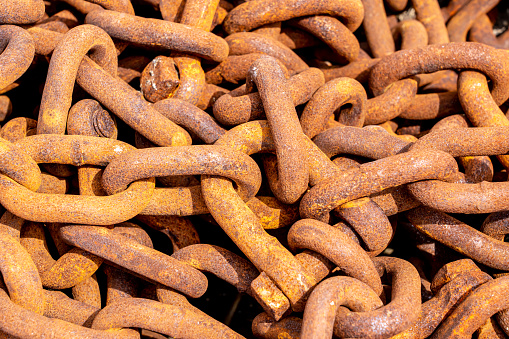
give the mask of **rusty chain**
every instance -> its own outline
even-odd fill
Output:
[[[460,338],[499,339],[509,337],[509,246],[504,242],[509,230],[509,39],[507,2],[496,0],[136,0],[0,0],[0,338],[332,338],[423,339]]]

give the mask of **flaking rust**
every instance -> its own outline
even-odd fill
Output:
[[[368,338],[381,339],[504,338],[509,335],[508,270],[509,197],[508,32],[498,34],[507,4],[499,0],[298,0],[137,0],[0,0],[0,315],[0,333],[9,338],[144,338],[160,335],[178,338]]]

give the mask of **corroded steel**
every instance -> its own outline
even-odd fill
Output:
[[[375,65],[370,75],[370,87],[375,95],[381,94],[388,85],[402,78],[423,73],[430,73],[445,69],[475,69],[487,75],[493,82],[492,94],[494,101],[498,104],[505,102],[509,96],[508,85],[509,87],[509,79],[506,75],[509,71],[509,63],[506,58],[502,57],[499,51],[491,47],[476,43],[451,43],[443,45],[431,45],[421,48],[399,51],[383,59]],[[457,56],[461,53],[461,57]]]
[[[484,181],[492,181],[493,175],[493,164],[488,156],[469,156],[465,157],[461,157],[458,159],[460,163],[464,168],[465,172],[465,178],[467,182],[478,183]],[[468,122],[462,115],[452,115],[441,120],[434,125],[431,131],[442,129],[459,128],[464,128],[468,127]]]
[[[501,34],[507,3],[497,0],[278,0],[60,0],[0,0],[0,214],[0,337],[32,338],[249,337],[272,338],[471,338],[503,338],[509,330],[507,263],[509,138],[507,32]]]
[[[364,10],[361,1],[315,1],[297,2],[286,0],[275,3],[267,0],[262,1],[246,2],[232,10],[225,20],[224,27],[229,34],[245,31],[249,31],[260,26],[274,22],[285,21],[297,17],[320,14],[330,14],[342,18],[344,23],[350,30],[355,31],[361,24],[364,14]]]
[[[421,47],[428,45],[428,35],[424,26],[420,21],[416,20],[404,20],[400,22],[393,29],[393,35],[396,41],[400,36],[401,42],[401,50],[403,50]]]
[[[322,338],[324,339],[332,337],[334,324],[336,313],[340,306],[345,306],[355,312],[369,312],[384,305],[373,290],[366,285],[354,279],[347,277],[334,277],[321,282],[312,292],[307,302],[303,317],[303,323],[301,331],[301,338]]]
[[[63,292],[57,291],[44,290],[45,302],[45,307],[44,316],[55,319],[59,319],[64,321],[70,323],[86,327],[90,327],[92,323],[93,318],[100,308],[92,306],[74,299],[68,297]]]
[[[142,180],[132,184],[126,191],[112,196],[104,197],[35,193],[19,184],[5,175],[1,175],[0,180],[2,191],[0,199],[3,205],[25,219],[40,222],[76,222],[80,219],[83,223],[108,225],[128,220],[138,214],[149,202],[154,186],[154,179]],[[125,143],[111,139],[81,136],[38,135],[19,140],[17,145],[28,153],[37,161],[45,163],[60,163],[78,166],[88,164],[104,166],[111,160],[120,154],[133,149],[133,147]],[[17,199],[22,199],[31,209],[24,208],[17,203]],[[119,210],[117,206],[124,207]]]
[[[29,190],[35,191],[40,187],[42,180],[41,172],[33,158],[28,155],[23,147],[17,147],[9,141],[0,138],[0,143],[1,147],[0,154],[2,155],[2,159],[0,162],[0,170],[2,174],[7,176],[14,181],[22,185]]]
[[[155,58],[146,66],[141,75],[140,82],[141,91],[146,99],[151,102],[156,102],[167,98],[173,95],[180,84],[179,75],[176,69],[174,60],[171,58],[163,56],[159,56]]]
[[[308,102],[301,116],[300,121],[303,131],[309,138],[313,138],[322,131],[325,124],[331,115],[332,115],[342,106],[346,104],[351,104],[351,108],[340,113],[338,121],[342,124],[349,126],[362,127],[367,113],[367,98],[365,90],[360,83],[353,79],[346,78],[337,78],[328,82],[322,86],[316,91]]]
[[[493,31],[493,26],[488,15],[481,15],[476,19],[472,25],[470,32],[470,39],[475,42],[483,43],[497,48],[507,49],[509,46],[509,34],[507,31],[498,36],[497,37]]]
[[[258,89],[263,105],[274,142],[277,156],[277,173],[269,183],[275,196],[284,203],[290,204],[297,201],[307,188],[309,180],[308,168],[305,155],[305,150],[302,146],[304,137],[292,99],[288,90],[288,86],[281,70],[275,59],[268,57],[262,57],[252,64],[246,83],[246,89],[248,93],[254,88]]]
[[[10,212],[5,212],[0,221],[0,243],[2,243],[0,257],[0,270],[10,299],[13,303],[33,312],[40,314],[44,312],[45,304],[41,280],[36,266],[31,259],[29,254],[19,241],[19,237],[17,238],[10,233],[10,225],[6,225],[4,219],[5,215]]]
[[[291,73],[299,73],[305,70],[309,67],[296,53],[278,41],[257,33],[245,32],[230,35],[224,40],[228,43],[230,55],[241,55],[255,53],[260,53],[271,56],[279,60]]]
[[[500,109],[491,96],[486,78],[482,73],[471,71],[465,71],[460,73],[458,80],[458,94],[460,102],[469,120],[474,126],[483,127],[509,126],[509,121]],[[509,167],[509,157],[505,156],[497,156],[504,167]]]
[[[335,210],[343,220],[347,221],[362,240],[368,251],[373,252],[377,254],[381,253],[388,245],[392,239],[393,231],[391,224],[386,215],[384,210],[380,207],[375,202],[368,198],[362,198],[342,205]]]
[[[477,17],[488,12],[496,6],[501,0],[471,0],[464,6],[451,18],[447,24],[447,28],[451,42],[457,42],[466,41],[467,35],[470,28]]]
[[[366,110],[366,117],[364,123],[366,125],[380,124],[393,119],[401,114],[401,112],[405,111],[415,97],[417,92],[417,83],[412,79],[405,79],[396,82],[388,86],[383,93],[367,101]]]
[[[419,231],[469,257],[488,266],[505,270],[508,265],[506,257],[507,245],[506,243],[483,233],[464,223],[442,212],[426,207],[420,207],[406,213],[409,220]],[[491,248],[490,253],[486,253],[485,248]]]
[[[358,57],[360,48],[358,40],[348,28],[338,19],[327,16],[313,16],[295,19],[289,22],[290,24],[309,32],[327,44],[336,54],[339,59],[347,62],[355,61]]]
[[[336,315],[336,320],[334,324],[334,334],[340,337],[363,337],[386,338],[398,333],[413,325],[417,320],[421,312],[420,279],[417,270],[407,261],[391,257],[378,257],[372,259],[380,275],[387,274],[391,276],[392,280],[391,301],[384,306],[375,310],[367,312],[352,312],[345,308],[340,308]],[[385,326],[376,326],[381,322],[385,323]]]
[[[395,44],[392,36],[384,6],[384,1],[374,0],[364,0],[362,1],[364,8],[364,17],[363,26],[371,53],[376,58],[380,58],[392,54],[395,50]]]
[[[261,119],[264,115],[264,109],[259,93],[245,93],[245,87],[239,95],[234,95],[233,91],[218,98],[213,108],[214,116],[220,123],[227,125],[236,125],[256,119]],[[292,99],[295,106],[302,104],[308,101],[318,88],[324,84],[324,78],[322,72],[315,68],[311,68],[291,77],[287,81],[288,91]]]
[[[185,127],[196,135],[206,143],[211,144],[221,137],[226,132],[210,115],[193,105],[182,100],[172,98],[159,101],[154,105],[154,108],[170,120],[177,124]]]
[[[366,253],[359,245],[355,243],[346,235],[338,229],[334,227],[316,220],[308,219],[302,219],[295,223],[290,230],[288,236],[288,241],[290,246],[293,250],[304,248],[310,249],[323,255],[333,262],[344,272],[348,275],[354,277],[368,285],[379,295],[382,291],[382,286],[378,275],[374,266]],[[333,239],[335,240],[325,242],[325,239]]]
[[[219,175],[231,178],[236,181],[238,186],[237,191],[240,197],[245,200],[252,198],[257,192],[261,182],[261,174],[256,164],[252,159],[240,152],[235,152],[219,146],[188,146],[165,148],[150,148],[129,152],[106,168],[102,178],[102,184],[108,194],[113,194],[123,191],[131,182],[147,178],[171,175],[183,175],[198,174]],[[159,202],[163,205],[178,205],[183,198],[166,201],[165,191],[175,191],[170,188],[155,189],[151,199],[155,203]],[[184,158],[188,161],[187,165],[183,162]]]
[[[410,146],[411,151],[430,149],[439,150],[450,154],[455,157],[464,156],[497,155],[505,154],[509,153],[509,141],[505,136],[509,128],[507,127],[476,127],[474,128],[448,129],[442,129],[436,130],[422,137]],[[455,142],[461,139],[461,142]]]
[[[145,278],[176,289],[193,297],[199,297],[204,293],[207,287],[207,279],[202,273],[191,267],[180,262],[179,261],[149,247],[141,245],[136,241],[122,235],[118,233],[99,226],[65,226],[60,229],[61,235],[66,242],[75,246],[81,248],[118,265]],[[107,245],[105,247],[99,245],[98,240]],[[133,260],[133,256],[138,259]]]
[[[102,259],[80,249],[75,248],[62,255],[58,260],[54,260],[48,250],[43,227],[41,224],[29,222],[22,229],[20,242],[26,249],[31,256],[39,272],[43,286],[54,289],[63,289],[73,287],[93,275],[102,263]]]
[[[259,273],[255,267],[248,261],[221,247],[204,244],[195,244],[181,249],[172,254],[172,257],[199,270],[209,272],[230,283],[236,287],[241,292],[250,293],[251,282],[257,277]]]
[[[11,25],[2,25],[0,28],[0,49],[2,52],[0,55],[0,67],[2,71],[0,78],[0,89],[3,89],[14,82],[22,75],[23,75],[30,65],[34,57],[35,49],[34,40],[30,34],[20,27]],[[11,6],[9,5],[3,4],[3,6]],[[38,3],[40,1],[33,1]]]
[[[457,177],[458,169],[455,160],[445,152],[428,150],[417,152],[409,152],[392,156],[361,165],[359,169],[352,169],[343,173],[340,178],[334,177],[323,181],[309,190],[304,196],[300,205],[300,211],[301,217],[312,218],[324,221],[329,220],[329,212],[338,206],[358,198],[379,192],[384,188],[392,187],[416,181],[436,178],[442,180],[454,181]]]
[[[100,331],[73,324],[69,322],[57,319],[52,319],[42,315],[33,312],[17,305],[12,302],[6,292],[0,288],[0,309],[3,314],[9,314],[9,317],[2,317],[0,324],[3,333],[15,337],[26,337],[35,336],[41,338],[49,336],[73,338],[78,338],[89,337],[109,339],[131,338],[133,339],[140,338],[139,334],[135,331],[127,329],[123,329],[119,331]]]
[[[240,339],[245,337],[238,334],[225,325],[214,319],[203,314],[196,313],[185,308],[161,303],[149,299],[133,298],[127,298],[106,307],[99,312],[94,319],[91,329],[102,330],[111,329],[121,327],[138,327],[148,329],[174,337],[197,338],[236,338]]]
[[[373,159],[379,159],[395,155],[408,148],[410,144],[394,136],[380,128],[359,128],[344,126],[337,126],[329,129],[317,135],[313,140],[318,147],[329,157],[342,154],[348,154],[357,155]]]
[[[147,102],[143,99],[140,93],[119,78],[113,76],[100,67],[87,57],[85,57],[80,65],[78,70],[77,81],[79,85],[113,113],[117,116],[153,142],[159,145],[165,146],[184,145],[190,144],[191,140],[189,133],[166,118],[157,111]]]
[[[445,337],[452,338],[469,338],[486,320],[497,312],[506,309],[507,305],[506,291],[509,283],[509,276],[504,276],[490,281],[482,285],[470,294],[451,314],[438,328],[431,338],[436,339]]]
[[[2,11],[0,15],[0,24],[27,24],[34,23],[42,19],[45,13],[45,6],[43,0],[22,0],[18,1],[2,0],[0,4]]]
[[[116,75],[117,69],[117,60],[116,51],[113,42],[106,32],[96,26],[88,25],[80,25],[67,32],[58,44],[53,52],[49,68],[40,108],[37,130],[38,134],[65,134],[68,112],[71,106],[74,85],[79,66],[84,56],[92,49],[91,57],[101,67],[110,74]]]
[[[471,260],[465,259],[449,263],[442,267],[435,276],[432,282],[432,288],[435,287],[435,295],[429,300],[422,304],[422,312],[417,322],[410,328],[391,338],[397,339],[410,338],[423,339],[431,335],[436,328],[458,304],[462,302],[468,295],[473,290],[484,283],[492,279],[487,273],[481,271]]]
[[[415,8],[416,15],[418,20],[423,23],[428,33],[429,44],[443,44],[449,42],[449,38],[447,29],[444,21],[442,15],[438,2],[433,0],[412,0],[413,7]]]
[[[111,37],[144,45],[158,45],[173,50],[184,52],[188,52],[199,55],[205,58],[220,62],[224,60],[228,54],[228,45],[224,40],[213,34],[200,29],[187,27],[186,25],[156,19],[152,19],[106,10],[101,11],[94,11],[88,14],[86,18],[86,23],[98,26],[106,31]],[[172,34],[165,34],[165,32],[172,32]]]
[[[205,73],[201,65],[200,59],[194,55],[175,54],[175,62],[178,68],[180,79],[180,84],[174,94],[174,98],[183,100],[194,105],[198,102],[205,86]],[[186,0],[179,22],[184,25],[209,32],[212,30],[215,17],[219,4],[220,0]]]
[[[265,313],[261,313],[253,319],[252,327],[252,331],[255,336],[259,338],[276,339],[282,338],[292,339],[296,339],[300,338],[300,334],[302,323],[300,319],[293,316],[289,316],[279,321],[275,321],[275,320]]]
[[[235,55],[229,55],[227,59],[214,68],[210,70],[206,73],[206,81],[210,84],[219,84],[224,81],[230,82],[236,84],[246,79],[249,70],[253,62],[264,54],[260,53],[247,53],[249,54]],[[279,61],[283,67],[283,71],[287,67]]]

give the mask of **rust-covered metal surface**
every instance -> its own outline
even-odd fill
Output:
[[[385,257],[382,256],[372,259],[380,275],[386,274],[391,277],[391,301],[384,306],[371,311],[361,312],[353,312],[345,308],[338,310],[337,317],[338,318],[334,325],[334,332],[337,336],[350,337],[365,337],[382,338],[389,337],[398,333],[412,324],[416,321],[421,311],[420,285],[418,273],[414,266],[408,262],[397,258]],[[384,326],[380,326],[383,322]]]
[[[352,169],[342,173],[339,180],[335,177],[324,180],[308,191],[301,201],[300,210],[301,217],[308,218],[313,218],[324,221],[328,221],[330,211],[339,206],[350,201],[379,192],[384,189],[416,181],[436,178],[445,181],[454,181],[457,173],[457,165],[454,159],[446,152],[426,150],[421,152],[407,152],[364,164],[357,169]]]
[[[483,272],[470,260],[466,259],[462,259],[444,265],[435,276],[431,286],[435,288],[435,295],[429,300],[423,303],[420,317],[416,323],[411,327],[393,337],[394,339],[413,338],[426,338],[431,335],[440,323],[449,315],[456,305],[460,304],[474,289],[492,279],[487,273]]]
[[[3,9],[0,15],[0,24],[29,24],[34,23],[42,19],[45,13],[45,6],[43,0],[26,0],[14,1],[4,0],[0,5]]]
[[[370,87],[374,94],[381,94],[388,85],[402,78],[423,73],[430,73],[445,69],[475,69],[487,75],[493,82],[492,96],[496,103],[500,104],[506,101],[509,96],[507,74],[509,67],[508,61],[500,55],[505,51],[500,51],[486,45],[475,43],[451,43],[443,45],[431,45],[421,48],[399,51],[385,58],[374,67],[370,75]]]
[[[466,41],[467,35],[470,28],[479,16],[488,12],[496,6],[501,0],[475,0],[469,2],[458,11],[449,21],[447,25],[447,28],[451,42],[457,42]]]
[[[319,284],[312,292],[307,302],[303,317],[303,323],[300,336],[303,338],[330,338],[332,335],[336,313],[340,306],[344,306],[355,312],[369,312],[384,305],[373,290],[358,280],[353,280],[347,277],[334,277],[326,280]],[[328,304],[331,307],[323,307]]]
[[[279,60],[292,73],[302,72],[309,67],[296,53],[278,41],[270,38],[261,34],[248,32],[242,32],[230,35],[224,40],[228,43],[229,49],[229,53],[232,55],[241,55],[253,53],[260,53],[271,56]]]
[[[309,138],[313,138],[323,130],[329,118],[344,105],[351,105],[351,108],[340,113],[338,122],[343,125],[358,127],[363,127],[367,112],[367,96],[365,90],[359,82],[351,78],[341,77],[330,81],[319,88],[313,95],[307,104],[301,116],[300,121],[304,132]]]
[[[288,242],[292,249],[309,249],[319,253],[326,257],[339,267],[347,275],[354,277],[370,286],[378,295],[382,293],[382,285],[374,266],[366,252],[361,249],[359,245],[354,243],[350,238],[338,229],[332,226],[316,220],[306,219],[302,219],[293,225],[288,235]],[[326,243],[325,239],[334,239],[334,241]]]
[[[0,49],[2,52],[0,55],[0,64],[2,71],[1,75],[0,88],[4,89],[15,81],[24,74],[31,64],[35,54],[35,45],[32,36],[20,27],[12,25],[2,25],[0,28]]]
[[[302,146],[305,137],[299,122],[293,101],[287,88],[287,83],[281,68],[273,58],[267,57],[262,57],[252,64],[246,83],[246,92],[250,92],[257,88],[260,95],[274,143],[277,157],[277,176],[275,172],[273,178],[269,183],[272,191],[276,197],[284,203],[291,204],[296,202],[307,188],[309,180],[308,168],[305,155],[305,150]],[[267,177],[271,175],[266,162],[265,166]],[[274,171],[274,166],[270,168]]]
[[[433,239],[453,248],[471,258],[488,266],[504,270],[506,269],[507,261],[507,257],[505,253],[507,244],[491,236],[485,234],[459,220],[444,213],[427,207],[420,207],[407,213],[410,221],[415,227]],[[485,251],[486,247],[491,250]]]
[[[353,31],[359,27],[363,18],[364,10],[361,1],[310,1],[303,2],[283,1],[275,3],[265,0],[266,1],[247,2],[233,9],[225,20],[224,25],[227,32],[232,33],[244,31],[248,31],[263,25],[275,22],[284,21],[297,17],[321,14],[328,14],[339,17],[343,19],[347,27]]]
[[[350,62],[356,60],[359,54],[360,48],[359,43],[352,32],[338,19],[327,16],[313,16],[294,19],[289,23],[292,25],[310,33],[317,38],[321,40],[329,46],[340,60],[347,62]]]
[[[440,44],[449,43],[449,38],[445,20],[443,18],[440,7],[438,1],[430,0],[412,0],[412,5],[415,10],[417,19],[422,22],[428,32],[428,36],[429,44]]]
[[[478,17],[476,21],[474,21],[471,27],[470,33],[470,40],[473,41],[482,43],[498,48],[502,48],[506,49],[509,45],[509,33],[505,32],[501,34],[497,35],[494,31],[493,23],[491,21],[489,15],[483,15]]]
[[[174,337],[197,338],[244,338],[223,324],[212,318],[203,314],[196,313],[186,308],[161,303],[153,300],[134,298],[129,298],[108,306],[101,310],[95,317],[92,325],[92,329],[103,330],[113,329],[121,327],[135,327],[144,328]]]
[[[41,101],[41,106],[39,114],[37,129],[38,134],[64,134],[69,110],[72,102],[72,94],[79,66],[84,56],[91,50],[94,52],[89,55],[101,67],[111,74],[116,76],[117,68],[117,60],[115,47],[109,35],[101,29],[95,26],[89,25],[80,25],[67,32],[53,51],[45,86]]]
[[[428,34],[424,25],[420,21],[416,20],[402,20],[392,29],[394,38],[396,41],[399,38],[401,46],[400,50],[403,50],[421,47],[428,45]]]
[[[440,338],[444,337],[455,338],[467,338],[472,335],[474,331],[480,327],[487,319],[499,311],[507,308],[507,301],[505,295],[509,278],[505,276],[492,280],[482,285],[469,295],[440,326],[431,338]]]
[[[203,274],[189,266],[181,263],[177,260],[152,249],[122,235],[102,227],[94,226],[87,226],[83,227],[75,226],[65,226],[59,230],[65,242],[86,250],[132,272],[136,273],[151,280],[173,288],[185,294],[195,297],[201,296],[205,291],[207,287],[207,280]],[[102,240],[103,246],[98,245],[98,240]]]
[[[364,15],[363,27],[366,34],[366,38],[373,56],[379,58],[394,53],[395,49],[395,43],[392,35],[384,5],[384,1],[370,0],[362,0],[365,12]]]
[[[264,112],[263,105],[259,93],[246,93],[245,86],[241,86],[233,91],[218,98],[213,107],[214,116],[221,124],[228,125],[238,125],[249,121],[264,118]],[[324,83],[324,76],[320,70],[315,68],[310,68],[287,79],[288,87],[288,91],[295,105],[306,103],[312,96]]]
[[[497,0],[249,0],[0,0],[0,337],[11,338],[319,338],[432,339],[453,338],[501,339],[509,335],[508,271],[509,197],[509,114],[508,3]]]
[[[217,36],[202,30],[187,27],[183,24],[172,23],[164,20],[150,19],[136,16],[114,11],[105,10],[101,11],[94,11],[87,15],[86,23],[97,26],[105,30],[111,37],[148,46],[160,47],[183,52],[188,52],[196,54],[215,61],[222,61],[228,56],[228,45],[224,40]],[[171,34],[165,34],[165,32],[171,32]]]
[[[460,164],[464,167],[465,173],[465,181],[473,183],[478,183],[484,181],[492,181],[494,171],[492,162],[488,156],[468,156],[458,158]],[[448,130],[456,128],[464,128],[468,127],[468,122],[466,118],[461,115],[457,114],[445,118],[436,123],[430,131],[441,130]]]

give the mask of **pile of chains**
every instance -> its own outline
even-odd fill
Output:
[[[132,0],[0,0],[0,285],[0,338],[329,338],[505,338],[509,333],[509,249],[503,238],[509,231],[509,120],[506,115],[509,91],[509,31],[504,32],[507,4],[498,0]],[[196,306],[213,279],[226,281],[253,303],[258,315],[249,318],[249,331],[234,331],[235,320],[219,321]],[[211,285],[211,294],[223,293]]]

